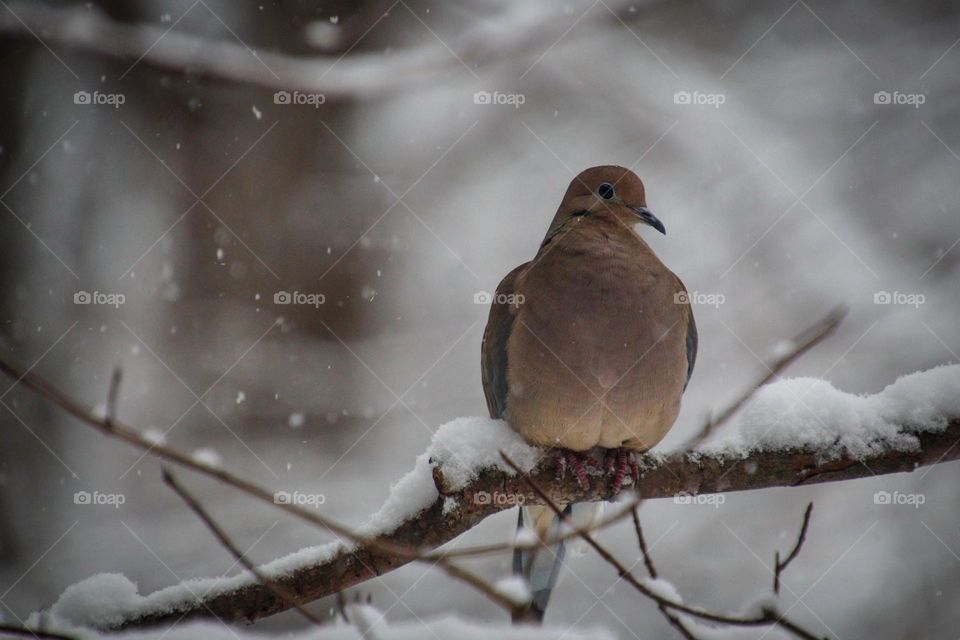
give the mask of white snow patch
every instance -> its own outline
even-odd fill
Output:
[[[193,451],[191,455],[192,459],[196,462],[213,467],[220,467],[222,464],[222,456],[216,451],[210,448],[200,448]]]
[[[761,388],[747,404],[739,417],[721,437],[700,448],[705,453],[729,454],[745,456],[750,450],[817,449],[829,457],[845,453],[859,458],[888,450],[908,450],[916,448],[918,441],[914,435],[902,431],[904,427],[919,431],[938,431],[945,428],[949,419],[960,416],[960,365],[945,365],[936,368],[903,376],[877,394],[860,395],[839,391],[827,381],[814,378],[785,379]]]
[[[281,637],[291,640],[360,640],[365,637],[380,640],[419,640],[423,638],[455,638],[459,640],[487,640],[493,637],[502,640],[613,640],[617,637],[602,627],[567,628],[567,626],[514,626],[506,621],[490,622],[466,619],[448,614],[441,616],[399,621],[389,621],[380,610],[369,605],[349,605],[346,613],[353,623],[347,624],[338,618],[320,627],[309,627],[305,630],[266,634],[261,630],[225,625],[215,621],[198,621],[186,622],[170,627],[162,626],[116,633],[96,632],[81,628],[58,616],[45,617],[43,628],[48,631],[54,630],[67,635],[96,640],[192,640],[199,638],[214,640],[262,640],[273,637]],[[34,613],[29,624],[38,629],[40,618]],[[121,586],[124,590],[129,592],[129,587]]]
[[[141,433],[142,437],[148,442],[153,445],[157,445],[162,446],[166,444],[166,433],[155,427],[149,427]]]
[[[512,470],[502,461],[499,451],[503,451],[526,472],[532,470],[543,455],[543,450],[527,443],[503,421],[479,417],[465,417],[456,419],[439,427],[426,451],[417,457],[414,468],[393,485],[384,505],[358,530],[363,535],[390,532],[408,518],[431,505],[439,495],[434,483],[432,469],[438,466],[448,488],[454,491],[462,489],[479,476],[481,469],[497,468],[513,475]]]
[[[684,603],[682,598],[674,585],[668,581],[661,578],[654,579],[649,578],[639,580],[639,582],[645,586],[657,596],[664,599],[679,603]]]
[[[446,496],[444,500],[442,508],[442,515],[449,515],[450,513],[454,513],[459,505],[457,499],[451,496]]]
[[[503,451],[525,472],[532,470],[543,456],[543,449],[529,444],[503,421],[477,417],[456,418],[441,426],[434,435],[427,453],[441,470],[447,486],[453,490],[463,489],[479,476],[481,469],[496,468],[513,475],[513,471],[503,461],[499,452]]]
[[[302,427],[305,421],[305,415],[301,412],[295,412],[290,414],[288,419],[288,423],[291,428],[296,429]]]
[[[520,576],[511,576],[497,581],[495,585],[495,591],[518,605],[524,605],[531,601],[531,594],[527,581]]]
[[[106,626],[121,622],[130,611],[136,610],[143,599],[138,593],[137,585],[121,574],[113,573],[100,573],[68,587],[59,598],[49,611],[52,616],[83,626]]]

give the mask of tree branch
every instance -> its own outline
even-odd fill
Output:
[[[803,449],[755,450],[745,454],[682,452],[667,455],[647,454],[640,458],[642,473],[635,500],[671,497],[680,494],[718,493],[823,483],[915,470],[920,467],[960,459],[960,419],[948,415],[950,421],[939,431],[903,424],[900,433],[913,435],[917,445],[907,451],[881,447],[862,459],[844,453],[825,460],[821,451]],[[309,602],[338,592],[414,561],[442,558],[444,553],[423,554],[416,551],[438,548],[490,516],[513,505],[477,498],[478,494],[508,494],[527,504],[544,504],[521,477],[496,468],[483,469],[470,485],[454,490],[445,482],[442,465],[431,469],[438,496],[431,506],[411,515],[392,530],[367,539],[308,512],[309,518],[290,505],[274,505],[319,526],[336,530],[354,541],[328,558],[271,578],[295,595],[299,602]],[[162,611],[134,611],[117,628],[149,624],[170,623],[182,617],[204,617],[212,612],[224,620],[251,621],[288,609],[287,603],[261,584],[253,581],[237,588],[215,592],[200,601],[188,594]],[[108,426],[86,406],[59,391],[47,381],[0,359],[0,370],[49,399],[75,417],[108,435],[142,448],[145,444],[138,431],[118,422]],[[544,464],[530,471],[530,477],[547,492],[552,501],[565,503],[611,499],[611,479],[595,477],[586,490],[573,478],[556,479],[553,469]],[[154,448],[154,453],[174,463],[231,484],[273,504],[271,493],[218,469],[209,468],[173,450]]]
[[[428,39],[428,44],[394,51],[387,59],[379,53],[353,53],[341,55],[294,56],[268,51],[252,52],[245,44],[196,36],[181,30],[172,30],[143,23],[133,24],[116,21],[96,7],[55,8],[34,2],[10,2],[0,13],[0,34],[39,40],[47,47],[65,47],[125,61],[273,90],[298,90],[322,93],[328,99],[362,99],[391,94],[447,78],[454,72],[473,73],[473,67],[513,55],[525,55],[541,51],[569,30],[570,17],[561,12],[545,12],[540,15],[508,8],[449,39],[450,46]],[[611,13],[599,11],[582,22],[616,19]],[[610,0],[612,13],[627,3]],[[412,11],[401,3],[395,11]]]

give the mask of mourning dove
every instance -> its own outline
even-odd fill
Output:
[[[482,345],[482,379],[490,417],[504,420],[530,443],[553,449],[561,472],[570,469],[584,486],[588,483],[586,469],[592,461],[585,453],[595,448],[605,449],[605,470],[613,475],[612,491],[618,493],[629,470],[636,481],[638,474],[635,454],[650,449],[664,437],[677,418],[682,395],[693,370],[697,348],[697,332],[684,284],[659,259],[634,228],[640,222],[665,234],[663,223],[647,208],[644,184],[631,170],[616,166],[599,166],[582,171],[570,184],[534,259],[512,270],[500,284],[493,299]],[[541,619],[558,571],[564,548],[557,544],[538,569],[531,554],[517,550],[514,569],[529,576],[534,599],[531,608],[534,619]],[[547,507],[527,507],[521,516],[543,541],[558,523]]]

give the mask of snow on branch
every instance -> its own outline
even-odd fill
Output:
[[[214,615],[224,620],[251,621],[288,609],[290,599],[278,597],[276,585],[303,604],[338,592],[413,561],[432,562],[470,555],[472,550],[435,551],[487,517],[521,502],[544,504],[534,485],[554,502],[597,501],[610,499],[610,478],[592,477],[589,489],[582,489],[575,479],[558,479],[539,448],[529,445],[503,422],[482,418],[459,418],[440,427],[412,470],[399,480],[382,508],[355,531],[311,515],[310,522],[343,535],[349,541],[305,549],[259,567],[260,576],[274,584],[272,589],[249,572],[228,578],[196,580],[142,596],[123,576],[97,576],[68,588],[50,611],[52,615],[92,626],[115,629]],[[643,455],[635,500],[823,483],[906,471],[960,458],[960,367],[954,364],[904,376],[875,396],[846,394],[822,380],[807,378],[780,381],[759,389],[724,434],[693,451]],[[0,360],[0,369],[91,426],[177,464],[214,477],[257,497],[273,495],[230,474],[149,442],[138,430],[116,421],[106,424],[88,407],[72,399],[35,374]],[[120,595],[107,603],[91,603],[91,594],[105,591]],[[502,452],[522,471],[523,477],[503,461]],[[307,517],[286,505],[273,505],[300,517]],[[474,549],[476,553],[490,553],[491,546]],[[200,600],[192,594],[206,592]]]

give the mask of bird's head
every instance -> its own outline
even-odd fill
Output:
[[[561,229],[574,217],[613,216],[630,229],[637,223],[644,223],[665,234],[665,228],[662,222],[647,208],[644,184],[638,176],[630,170],[619,166],[608,165],[589,168],[583,171],[572,180],[565,194],[548,233],[548,237]]]

